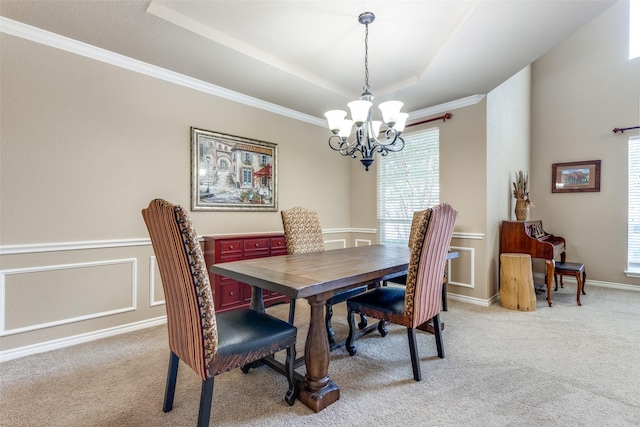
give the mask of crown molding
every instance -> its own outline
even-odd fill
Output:
[[[181,74],[122,55],[82,42],[0,16],[0,32],[79,55],[135,72],[166,81],[236,102],[297,120],[325,127],[325,120],[252,97]]]
[[[326,122],[324,118],[319,118],[249,96],[153,65],[51,32],[0,16],[0,32],[82,56],[172,83],[242,104],[283,116],[322,127],[326,127]],[[475,104],[481,101],[486,95],[475,95],[409,113],[409,118],[413,120],[435,115],[454,109],[460,108]]]
[[[452,101],[416,111],[410,113],[409,118],[411,120],[423,118],[447,112],[447,111],[477,104],[480,101],[485,98],[485,94],[477,94],[471,96]]]

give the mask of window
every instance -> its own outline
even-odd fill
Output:
[[[405,147],[401,152],[391,153],[387,156],[378,156],[378,185],[377,192],[378,200],[377,213],[379,234],[378,243],[407,244],[414,211],[426,209],[439,204],[439,128],[435,127],[423,131],[402,135],[405,142]]]
[[[633,273],[640,273],[640,136],[629,137],[629,150],[628,157],[629,161],[628,176],[629,180],[628,185],[628,262],[627,271]]]
[[[242,171],[242,186],[244,187],[248,187],[252,186],[252,169],[243,168]]]

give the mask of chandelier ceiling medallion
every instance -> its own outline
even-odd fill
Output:
[[[365,55],[364,59],[365,71],[365,83],[363,87],[364,91],[359,99],[348,103],[351,114],[351,120],[345,118],[347,114],[344,110],[332,110],[325,113],[329,128],[333,134],[328,141],[330,147],[344,156],[349,156],[356,158],[359,152],[361,156],[361,162],[367,171],[373,162],[375,153],[385,156],[390,152],[399,152],[404,148],[405,142],[400,136],[405,126],[409,114],[399,112],[404,103],[397,101],[382,102],[379,106],[384,121],[373,120],[372,108],[374,96],[370,93],[368,63],[368,25],[375,20],[375,15],[371,12],[364,12],[358,16],[358,21],[365,26]],[[355,139],[349,140],[355,123]],[[383,121],[386,127],[381,137],[380,133]]]

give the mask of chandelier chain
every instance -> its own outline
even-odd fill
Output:
[[[364,93],[368,93],[370,89],[369,82],[368,59],[368,24],[365,24],[365,78],[365,83],[363,87]]]

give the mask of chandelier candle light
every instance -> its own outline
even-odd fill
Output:
[[[405,126],[409,114],[399,112],[404,103],[397,101],[389,101],[381,103],[378,107],[381,111],[383,120],[386,125],[383,140],[378,139],[383,121],[373,120],[372,107],[374,96],[370,93],[368,65],[368,25],[375,20],[375,15],[370,12],[364,12],[358,16],[358,21],[365,26],[365,82],[360,99],[347,104],[351,113],[351,120],[345,118],[347,114],[344,110],[332,110],[325,113],[329,128],[333,134],[329,139],[329,145],[333,150],[338,151],[341,155],[356,158],[357,153],[361,154],[361,162],[367,171],[374,161],[375,152],[385,156],[390,152],[399,152],[404,148],[405,142],[400,136]],[[355,140],[349,141],[354,123],[356,127]]]

